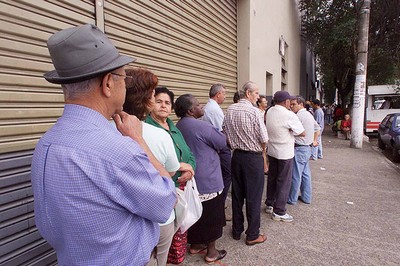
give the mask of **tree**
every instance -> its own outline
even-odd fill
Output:
[[[333,102],[334,92],[336,88],[343,103],[348,103],[351,98],[354,86],[355,76],[355,67],[357,34],[359,10],[362,5],[362,0],[300,0],[299,7],[302,14],[302,29],[308,43],[314,51],[317,57],[318,69],[321,74],[327,102]],[[399,79],[400,59],[399,55],[400,47],[400,0],[371,0],[371,6],[367,84],[381,84],[392,83]]]
[[[375,0],[371,2],[370,26],[369,43],[368,81],[372,84],[383,84],[388,83],[393,84],[400,78],[400,17],[400,0]]]

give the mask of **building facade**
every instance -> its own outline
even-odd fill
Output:
[[[300,15],[297,1],[292,0],[278,1],[248,0],[238,0],[238,7],[238,86],[244,84],[247,80],[251,80],[257,83],[260,87],[260,92],[264,94],[270,99],[275,92],[281,90],[285,90],[292,94],[299,94],[301,85],[300,78],[302,62],[301,59],[302,51]]]

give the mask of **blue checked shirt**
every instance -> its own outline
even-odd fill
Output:
[[[170,178],[161,177],[138,144],[128,137],[123,137],[112,124],[99,113],[83,106],[66,104],[62,117],[58,121],[41,139],[36,147],[32,163],[32,185],[34,193],[35,215],[36,225],[42,235],[56,250],[59,265],[143,265],[147,263],[151,253],[159,238],[159,224],[168,220],[176,200],[175,187]]]

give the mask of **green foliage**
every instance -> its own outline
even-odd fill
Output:
[[[358,20],[358,15],[362,4],[362,0],[300,0],[299,7],[302,14],[302,27],[305,38],[317,56],[318,70],[322,77],[326,102],[333,102],[334,92],[337,88],[343,104],[351,94],[354,87],[355,73]],[[367,84],[375,85],[392,83],[400,77],[399,73],[400,59],[400,0],[372,0],[371,4],[367,80]]]

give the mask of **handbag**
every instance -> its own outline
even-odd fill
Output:
[[[187,215],[188,207],[187,200],[186,202],[184,191],[178,188],[176,188],[177,200],[177,202],[174,209],[175,213],[174,228],[175,233],[178,230],[186,216]]]
[[[186,232],[189,228],[199,220],[202,214],[203,209],[202,204],[199,197],[199,191],[198,193],[196,182],[194,176],[192,179],[187,181],[184,191],[185,197],[185,199],[188,205],[187,212],[187,213],[180,227],[182,233]]]

